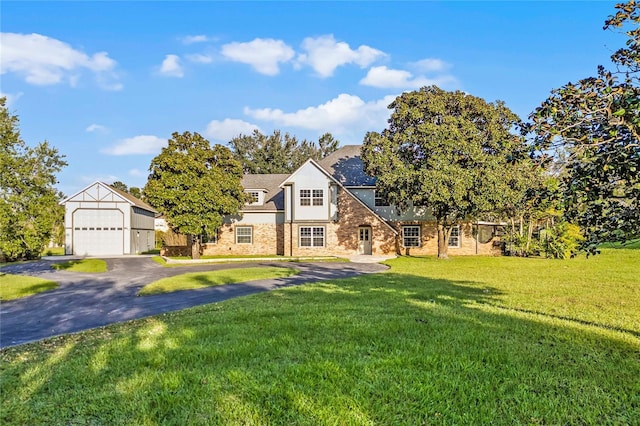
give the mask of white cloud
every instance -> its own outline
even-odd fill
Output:
[[[213,58],[211,55],[203,54],[187,54],[189,55],[185,55],[186,59],[187,59],[192,62],[199,63],[203,63],[205,64],[213,62]]]
[[[205,35],[193,35],[189,36],[186,36],[182,38],[182,42],[185,44],[189,44],[200,43],[210,41],[209,37]]]
[[[455,78],[449,75],[442,75],[431,78],[422,75],[414,77],[410,72],[403,70],[390,69],[385,66],[379,66],[370,68],[367,74],[360,82],[360,84],[381,88],[408,89],[414,89],[431,85],[444,86],[456,82]]]
[[[76,84],[83,70],[89,70],[95,74],[100,87],[109,90],[119,90],[123,87],[117,80],[117,76],[114,71],[117,64],[106,52],[99,52],[90,56],[81,51],[74,49],[70,45],[59,40],[38,34],[3,33],[0,36],[0,74],[12,72],[24,77],[27,83],[35,85],[52,85],[66,82],[72,86]]]
[[[353,63],[363,68],[368,66],[377,60],[386,56],[384,52],[365,45],[360,46],[354,50],[345,42],[337,42],[332,35],[327,35],[314,38],[305,38],[302,44],[302,48],[306,53],[299,55],[297,59],[298,63],[307,64],[313,68],[320,77],[328,77],[332,75],[337,67],[344,65]]]
[[[207,126],[205,133],[206,136],[214,140],[227,142],[240,134],[250,135],[255,130],[262,131],[257,125],[238,119],[230,119],[228,118],[222,121],[216,120],[211,121]]]
[[[22,92],[19,92],[15,94],[0,92],[0,97],[4,97],[6,98],[6,102],[5,106],[8,108],[11,108],[23,94]]]
[[[95,132],[106,133],[109,131],[108,130],[105,126],[98,124],[90,124],[85,130],[88,132]]]
[[[441,72],[446,70],[450,68],[450,64],[442,60],[435,58],[426,58],[421,60],[420,60],[411,64],[415,69],[421,72]]]
[[[256,119],[273,122],[281,125],[316,130],[323,132],[327,131],[337,135],[343,134],[363,136],[365,131],[374,130],[379,131],[386,127],[386,122],[391,112],[386,108],[395,99],[396,95],[390,95],[375,101],[366,102],[356,95],[341,94],[335,98],[323,104],[306,108],[293,112],[285,112],[279,109],[266,108],[262,109],[252,109],[245,106],[244,113]]]
[[[103,150],[102,152],[111,155],[119,156],[126,155],[153,154],[159,153],[168,143],[167,139],[163,139],[152,135],[141,135],[121,140],[113,146]]]
[[[223,45],[221,52],[224,57],[237,62],[248,64],[254,68],[259,73],[272,76],[279,74],[279,64],[289,62],[294,56],[294,50],[281,40],[255,38],[253,41],[244,43],[234,42]]]
[[[181,62],[179,56],[172,54],[168,54],[163,61],[158,72],[166,76],[182,78],[184,76],[184,72],[180,62]]]

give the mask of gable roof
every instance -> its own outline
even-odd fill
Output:
[[[384,224],[394,233],[397,234],[397,231],[382,217],[368,206],[361,200],[356,196],[347,188],[339,181],[335,178],[316,161],[310,158],[293,173],[290,175],[286,175],[287,179],[279,186],[283,188],[287,181],[292,179],[302,168],[308,164],[312,164],[314,166],[331,180],[337,184],[337,186],[344,190],[346,194],[358,203],[363,207],[369,212],[380,220]]]
[[[261,205],[246,205],[241,209],[244,211],[267,210],[271,211],[284,210],[284,194],[279,185],[290,175],[288,174],[248,174],[243,176],[241,184],[245,190],[256,189],[256,190],[261,189],[266,191],[264,198],[265,202]]]
[[[344,186],[348,187],[353,186],[375,186],[376,178],[367,175],[364,170],[364,165],[361,156],[361,145],[345,145],[318,162],[333,178]]]
[[[107,185],[108,187],[119,195],[124,198],[135,206],[151,212],[158,213],[155,209],[143,201],[126,192],[125,192],[110,185]]]
[[[158,213],[155,209],[147,204],[141,200],[125,192],[115,188],[103,182],[99,181],[95,181],[74,194],[70,196],[59,202],[59,204],[63,205],[70,200],[74,198],[80,194],[86,191],[95,186],[104,188],[115,195],[131,205],[135,206],[153,213]]]

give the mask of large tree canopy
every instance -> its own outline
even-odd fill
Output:
[[[192,236],[192,257],[198,258],[200,249],[199,238],[205,233],[211,235],[219,229],[223,222],[224,216],[237,214],[247,200],[241,182],[243,174],[241,164],[233,156],[229,149],[220,145],[210,146],[210,142],[197,133],[184,132],[183,134],[173,133],[167,147],[151,161],[149,179],[143,191],[148,203],[164,214],[169,225],[179,233]]]
[[[395,206],[403,210],[411,205],[428,207],[437,220],[438,230],[438,257],[447,258],[447,242],[454,224],[482,213],[500,210],[507,197],[521,196],[510,188],[508,170],[525,152],[522,138],[511,132],[520,121],[502,102],[490,103],[459,91],[449,93],[431,85],[416,91],[404,93],[394,100],[389,107],[393,111],[389,120],[389,127],[381,133],[369,132],[364,139],[362,155],[367,173],[377,178],[376,188]]]
[[[640,236],[640,13],[638,5],[633,1],[616,5],[617,13],[605,21],[605,29],[622,28],[628,37],[627,46],[618,50],[611,56],[616,69],[612,72],[599,65],[596,77],[589,77],[554,90],[549,98],[532,114],[533,126],[536,133],[536,145],[542,157],[553,158],[557,151],[567,153],[565,177],[563,181],[565,212],[569,220],[578,223],[586,234],[585,248],[590,252],[597,252],[597,245],[604,241],[622,241]]]
[[[286,133],[284,135],[278,130],[274,131],[272,135],[267,136],[256,130],[250,135],[240,135],[232,139],[229,144],[235,158],[242,163],[244,172],[252,174],[267,174],[290,173],[294,171],[308,159],[312,158],[318,160],[325,157],[337,149],[339,143],[330,133],[326,133],[320,137],[317,144],[306,139],[300,140]]]
[[[32,148],[27,146],[20,136],[17,116],[10,114],[5,104],[7,98],[0,99],[0,252],[7,260],[30,259],[39,257],[46,244],[51,240],[53,228],[62,224],[64,209],[59,205],[60,195],[54,186],[57,182],[56,175],[66,164],[59,152],[45,141]]]

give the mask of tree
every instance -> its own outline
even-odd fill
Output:
[[[129,187],[124,183],[120,181],[114,181],[110,186],[117,189],[130,194],[131,195],[139,199],[143,199],[143,195],[141,189],[137,187]]]
[[[143,199],[143,197],[142,190],[138,187],[129,187],[128,193],[139,199]]]
[[[32,148],[27,146],[21,138],[18,127],[19,121],[17,116],[10,114],[6,106],[6,97],[0,99],[0,253],[9,261],[38,258],[46,245],[51,240],[53,229],[63,221],[64,209],[59,204],[61,194],[53,187],[57,182],[56,175],[66,164],[62,155],[45,141]]]
[[[114,181],[110,186],[117,189],[128,193],[129,189],[127,185],[124,183],[120,181]]]
[[[151,161],[149,178],[143,192],[148,203],[164,215],[171,228],[180,233],[191,237],[192,245],[192,258],[197,259],[200,255],[200,236],[204,234],[212,234],[222,225],[224,216],[236,215],[247,200],[241,181],[243,174],[241,164],[233,156],[229,149],[220,145],[210,146],[210,142],[197,133],[185,132],[181,134],[176,132],[168,142],[168,146]]]
[[[338,148],[339,142],[329,133],[323,134],[318,141],[318,145],[305,139],[299,140],[287,133],[283,134],[277,130],[271,135],[267,136],[255,129],[251,135],[240,135],[232,139],[229,143],[230,148],[233,152],[236,159],[242,163],[244,172],[251,174],[263,174],[292,173],[309,158],[319,160],[333,152]]]
[[[448,92],[433,86],[400,95],[389,106],[393,111],[389,120],[389,127],[381,133],[369,132],[364,139],[362,156],[366,172],[377,179],[376,188],[392,204],[402,211],[411,205],[428,207],[438,223],[438,258],[448,258],[448,241],[453,225],[482,213],[500,210],[509,191],[508,180],[504,178],[506,170],[522,158],[525,153],[523,139],[510,131],[520,120],[502,102],[490,103],[459,91]]]
[[[598,244],[607,241],[623,241],[640,236],[640,25],[640,7],[632,0],[626,3],[616,5],[617,13],[605,21],[604,29],[627,28],[626,34],[629,38],[625,47],[616,51],[611,57],[617,69],[612,72],[599,65],[596,77],[589,77],[553,90],[550,97],[530,115],[536,136],[536,146],[543,158],[552,159],[558,149],[567,152],[566,167],[567,172],[563,182],[566,218],[580,225],[587,237],[582,247],[590,253],[597,253]]]

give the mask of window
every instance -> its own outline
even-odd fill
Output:
[[[420,226],[402,226],[403,244],[404,247],[420,247]]]
[[[306,189],[302,189],[301,191],[300,189],[300,205],[303,206],[307,206],[311,205],[311,190]]]
[[[312,193],[312,202],[313,206],[322,206],[323,204],[323,190],[319,189],[321,190],[313,190]]]
[[[248,226],[239,226],[235,228],[236,232],[236,244],[252,244],[252,227]]]
[[[448,247],[459,248],[460,246],[460,227],[458,226],[453,226],[451,230],[451,233],[448,242]]]
[[[323,206],[324,199],[323,194],[323,189],[316,189],[312,190],[308,189],[300,189],[300,206]]]
[[[325,227],[300,227],[299,231],[300,235],[299,243],[300,247],[324,247],[325,237]]]
[[[260,203],[259,202],[259,192],[257,191],[248,191],[248,192],[250,199],[249,203],[252,204]]]
[[[374,204],[376,207],[385,206],[389,206],[389,204],[385,197],[381,196],[383,195],[377,191],[375,191],[375,197]]]
[[[207,232],[203,233],[202,237],[202,242],[206,244],[217,244],[218,242],[218,231],[216,230],[210,234],[206,233]]]

